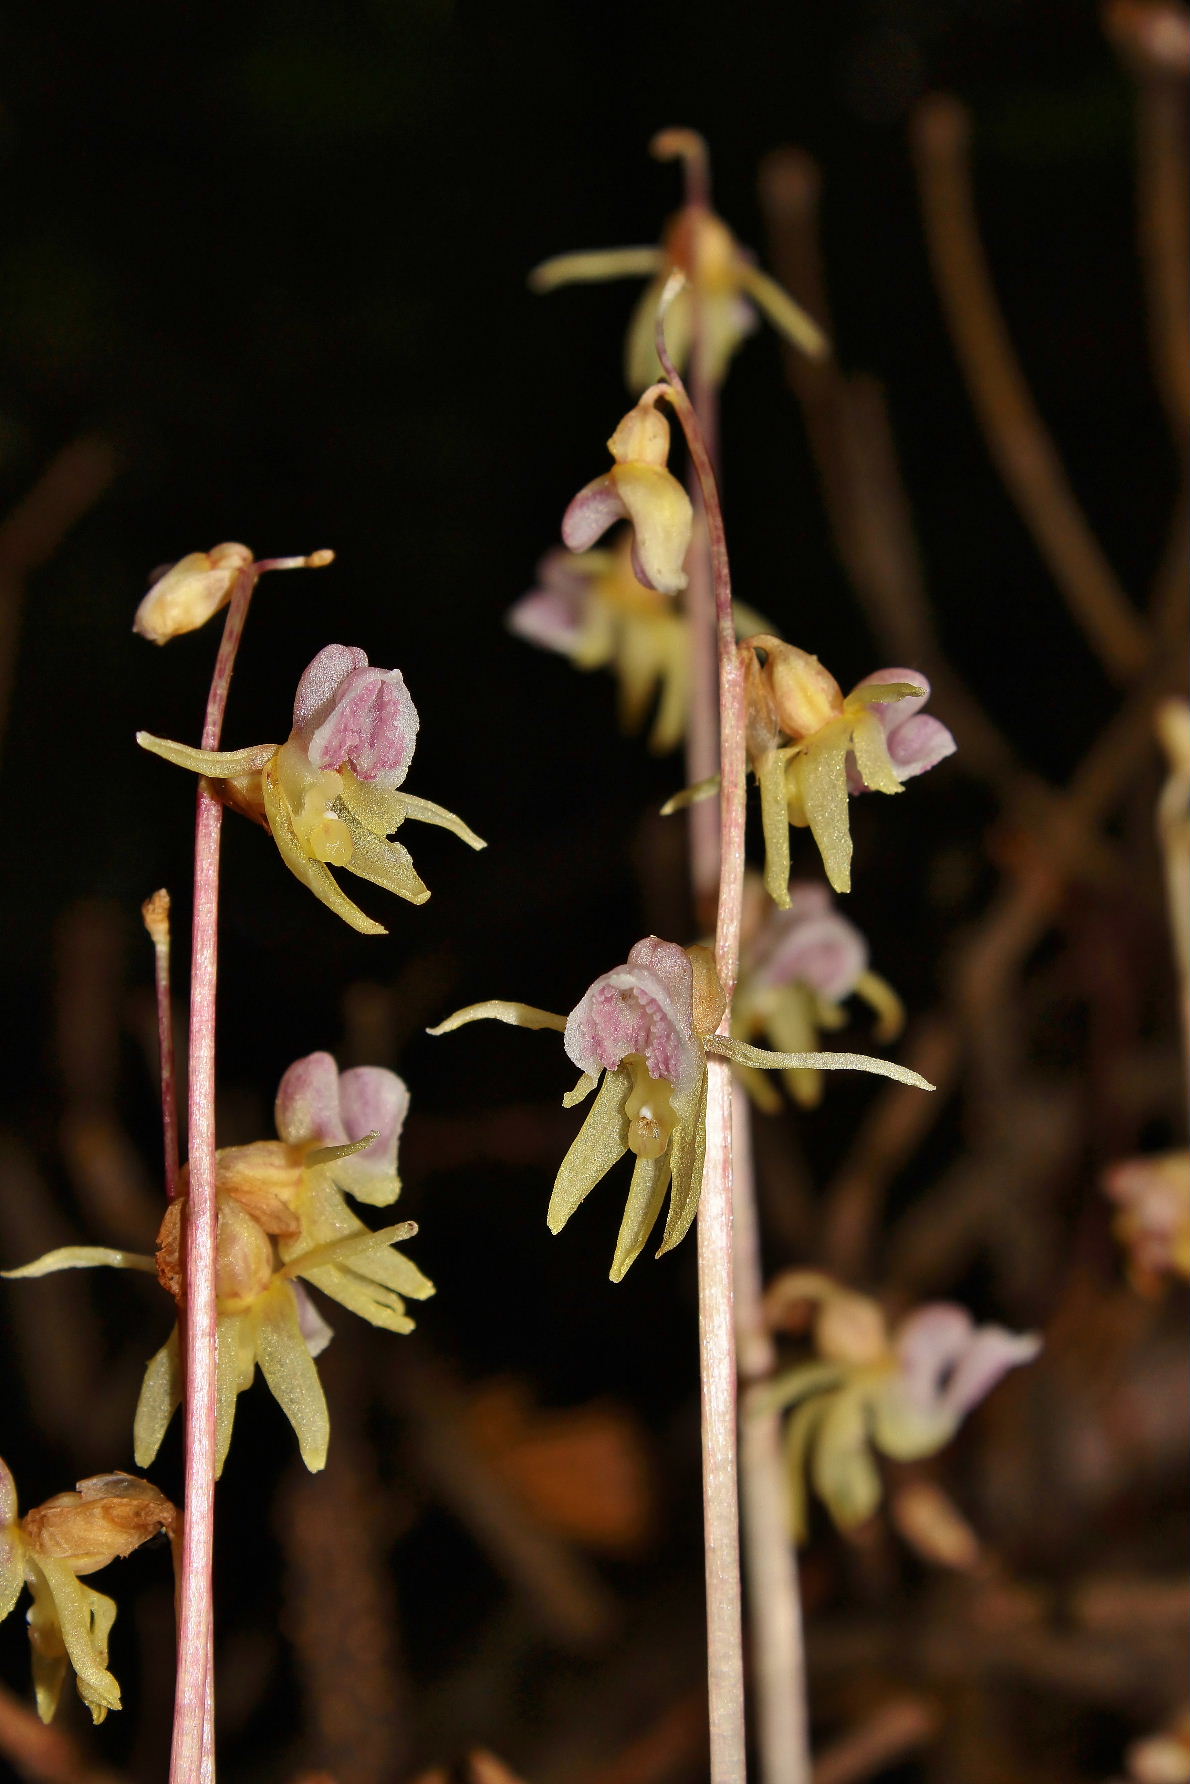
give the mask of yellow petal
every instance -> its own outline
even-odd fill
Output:
[[[672,1188],[668,1216],[658,1256],[672,1250],[687,1233],[695,1218],[700,1200],[705,1156],[708,1075],[704,1066],[697,1099],[690,1119],[683,1119],[675,1129],[671,1142]]]
[[[783,1446],[788,1492],[788,1515],[791,1540],[798,1546],[805,1542],[808,1533],[809,1489],[809,1454],[830,1403],[828,1397],[822,1395],[802,1403],[787,1422]]]
[[[857,1070],[892,1079],[917,1088],[933,1091],[936,1087],[919,1074],[892,1061],[880,1057],[841,1052],[778,1053],[769,1051],[731,1037],[712,1035],[705,1038],[705,1045],[708,1051],[735,1063],[763,1068],[830,1070]]]
[[[606,1071],[598,1093],[558,1172],[547,1212],[547,1223],[551,1232],[559,1232],[593,1187],[627,1151],[628,1122],[624,1107],[632,1088],[632,1080],[627,1070]]]
[[[488,845],[457,815],[433,802],[402,792],[399,797],[403,810],[403,817],[445,828],[475,850],[482,850]]]
[[[762,823],[765,845],[764,885],[774,903],[781,909],[789,909],[790,851],[788,803],[786,789],[786,758],[780,751],[768,751],[754,765],[760,792]]]
[[[867,1386],[844,1387],[830,1399],[817,1436],[811,1470],[814,1488],[841,1529],[850,1529],[866,1521],[877,1510],[882,1494],[881,1476],[870,1450]]]
[[[270,830],[287,867],[323,903],[358,932],[369,935],[387,934],[386,928],[371,919],[345,895],[324,864],[308,857],[299,843],[288,807],[275,776],[274,763],[270,762],[262,773],[262,786],[266,813]]]
[[[349,811],[365,828],[378,837],[388,837],[398,829],[405,815],[404,800],[399,788],[387,788],[359,780],[350,769],[342,769],[340,798]]]
[[[408,851],[398,842],[378,838],[349,816],[348,820],[353,846],[351,856],[346,866],[348,871],[416,905],[426,902],[430,896],[429,890],[418,875]]]
[[[14,1607],[20,1594],[24,1580],[22,1540],[18,1526],[14,1525],[7,1529],[0,1527],[0,1623],[8,1616]]]
[[[612,1282],[619,1282],[640,1253],[658,1217],[670,1179],[670,1160],[667,1152],[656,1158],[636,1158],[624,1214],[617,1240],[610,1276]]]
[[[216,1328],[217,1367],[216,1380],[216,1478],[220,1477],[229,1451],[238,1396],[251,1385],[255,1371],[256,1308],[219,1316]]]
[[[134,1417],[133,1439],[135,1461],[139,1467],[147,1467],[154,1461],[169,1423],[182,1398],[182,1374],[178,1330],[176,1326],[166,1343],[150,1360],[146,1368]]]
[[[594,1090],[598,1081],[598,1074],[583,1073],[571,1091],[567,1092],[563,1097],[563,1107],[568,1108],[578,1105]]]
[[[885,730],[872,712],[865,710],[853,719],[852,737],[857,769],[868,789],[893,794],[903,790],[903,786],[895,771],[888,751]]]
[[[122,1707],[118,1683],[106,1668],[108,1638],[116,1610],[114,1601],[86,1586],[60,1561],[38,1557],[31,1567],[42,1575],[52,1601],[52,1614],[64,1649],[77,1678],[79,1691],[97,1724],[108,1712]],[[48,1607],[42,1612],[49,1619]]]
[[[904,1005],[895,991],[884,979],[872,972],[866,970],[856,982],[855,991],[877,1015],[875,1038],[881,1042],[894,1040],[904,1027],[905,1017]]]
[[[327,1266],[304,1273],[304,1278],[323,1293],[374,1326],[400,1334],[411,1332],[416,1324],[404,1311],[404,1302],[400,1294],[379,1283],[368,1280],[349,1271]]]
[[[849,892],[852,845],[849,827],[848,793],[845,766],[851,740],[851,725],[843,720],[826,725],[789,763],[789,772],[803,805],[809,825],[819,848],[828,880],[836,892]]]
[[[665,264],[665,254],[659,246],[640,246],[605,250],[580,251],[550,258],[533,269],[528,280],[531,290],[543,293],[571,283],[601,282],[630,277],[649,277]]]
[[[663,259],[658,262],[662,274],[650,283],[639,299],[630,321],[625,348],[625,378],[629,389],[635,393],[652,384],[661,375],[656,349],[656,326],[661,297],[668,275],[668,267]],[[673,298],[666,316],[665,331],[667,349],[676,367],[681,371],[689,357],[691,331],[689,290],[684,288]]]
[[[799,304],[773,279],[742,258],[738,263],[738,276],[740,284],[761,308],[775,328],[803,352],[813,359],[824,358],[829,351],[829,342],[817,324]]]
[[[215,779],[231,779],[260,770],[275,752],[278,746],[271,744],[252,746],[239,751],[225,752],[208,751],[158,737],[143,730],[136,733],[136,741],[141,748],[189,771]]]
[[[776,1050],[783,1052],[806,1052],[814,1049],[818,1036],[811,1017],[811,998],[802,986],[793,986],[784,989],[774,997],[765,1017],[767,1030]],[[802,1107],[816,1107],[821,1101],[823,1093],[821,1075],[816,1069],[791,1067],[784,1072],[786,1084],[795,1101]]]
[[[278,1283],[266,1294],[258,1314],[257,1357],[267,1385],[296,1433],[303,1462],[311,1472],[319,1472],[325,1465],[329,1443],[329,1415],[319,1375],[302,1335],[295,1294],[287,1284]]]
[[[648,584],[660,592],[674,594],[686,587],[687,578],[684,565],[692,537],[693,512],[687,491],[668,470],[656,465],[631,462],[615,466],[609,475],[634,528],[636,558]]]

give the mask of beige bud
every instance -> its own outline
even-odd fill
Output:
[[[765,643],[768,659],[765,671],[781,727],[789,737],[798,740],[811,736],[844,712],[844,699],[838,683],[814,655],[780,641],[772,640]]]
[[[254,555],[246,546],[226,542],[209,551],[189,554],[159,575],[139,605],[134,620],[134,631],[156,644],[163,644],[178,635],[198,629],[228,602],[237,574],[252,564]]]
[[[701,944],[688,947],[685,951],[693,967],[693,1025],[696,1035],[714,1034],[723,1016],[727,1001],[717,970],[713,950]]]
[[[35,1556],[64,1562],[77,1576],[94,1571],[117,1558],[126,1556],[162,1530],[173,1531],[177,1516],[175,1506],[149,1482],[119,1471],[78,1482],[77,1491],[59,1494],[27,1513],[21,1523],[25,1537]]]
[[[668,421],[651,403],[641,403],[629,412],[620,422],[608,443],[608,449],[618,464],[642,463],[663,468],[667,466],[670,444],[670,429]]]

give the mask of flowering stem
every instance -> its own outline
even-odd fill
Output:
[[[732,1080],[727,1062],[710,1057],[706,1157],[698,1217],[699,1302],[711,1784],[743,1784],[746,1774],[737,1455],[736,1376],[733,1312],[732,1157]],[[714,594],[719,667],[719,726],[722,761],[719,897],[715,944],[716,966],[729,1003],[719,1032],[730,1033],[730,1003],[738,970],[744,859],[745,779],[746,770],[742,665],[735,645],[730,574],[721,507],[707,442],[686,389],[664,346],[663,325],[666,303],[663,297],[658,328],[658,351],[669,387],[668,395],[685,433],[703,504]]]
[[[196,820],[190,1016],[188,1123],[189,1184],[186,1229],[186,1296],[183,1308],[185,1391],[185,1512],[178,1610],[178,1657],[170,1784],[211,1784],[215,1776],[212,1595],[213,1583],[214,1488],[216,1467],[216,1341],[215,1036],[219,870],[222,805],[204,783],[199,784]],[[237,575],[210,687],[202,738],[203,749],[218,749],[234,664],[253,592],[262,566],[253,564]]]
[[[142,917],[154,947],[156,1004],[158,1033],[165,1183],[167,1198],[172,1201],[176,1197],[179,1167],[176,1073],[171,991],[171,954],[170,898],[167,890],[160,889],[142,904]]]

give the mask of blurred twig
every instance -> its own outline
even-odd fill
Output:
[[[930,1740],[937,1730],[939,1717],[935,1706],[920,1697],[905,1696],[893,1699],[876,1710],[866,1722],[831,1745],[816,1760],[813,1771],[813,1784],[857,1784],[882,1772]]]
[[[4,1686],[0,1685],[0,1754],[13,1770],[13,1775],[32,1784],[128,1784],[122,1775],[92,1760],[73,1737],[62,1731],[42,1723],[35,1712]]]
[[[913,140],[927,237],[939,293],[972,399],[1000,474],[1030,529],[1071,612],[1110,675],[1125,683],[1145,667],[1149,643],[1146,628],[1115,576],[1074,497],[1057,452],[1032,398],[1000,311],[978,231],[969,164],[970,125],[967,112],[956,99],[940,95],[923,102],[914,121]]]

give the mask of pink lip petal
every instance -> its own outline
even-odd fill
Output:
[[[568,655],[575,649],[584,628],[587,599],[584,591],[544,587],[524,596],[509,609],[506,618],[507,629],[534,645]]]
[[[757,985],[775,987],[801,982],[834,1003],[849,995],[868,966],[868,947],[859,929],[829,906],[829,900],[805,900],[802,887],[791,887],[791,907],[786,911],[773,910],[758,941],[752,976]]]
[[[693,1043],[693,972],[682,949],[651,936],[634,947],[626,964],[596,980],[569,1016],[564,1041],[568,1056],[581,1070],[594,1073],[616,1068],[627,1054],[643,1055],[652,1076],[680,1087],[690,1083],[702,1065],[699,1051]]]
[[[957,1422],[980,1402],[1009,1370],[1033,1359],[1041,1348],[1041,1339],[1033,1334],[1016,1334],[996,1324],[975,1330],[960,1356],[942,1396],[944,1407]]]
[[[302,674],[295,696],[293,722],[295,730],[303,732],[320,721],[330,707],[341,684],[352,671],[368,667],[368,657],[361,648],[330,644],[318,653]]]
[[[401,1078],[394,1072],[379,1067],[356,1067],[341,1074],[338,1080],[342,1126],[351,1139],[357,1139],[375,1129],[378,1138],[351,1161],[356,1168],[365,1167],[375,1175],[395,1174],[398,1142],[409,1107],[409,1091]]]
[[[957,750],[957,743],[947,727],[930,714],[911,715],[902,723],[890,727],[886,733],[889,752],[898,776],[903,781],[928,771]],[[877,706],[874,710],[879,714],[883,709]]]
[[[571,501],[564,515],[561,529],[564,542],[571,551],[580,552],[589,548],[617,521],[626,517],[627,511],[610,472],[586,485]]]
[[[418,715],[400,672],[362,666],[352,671],[340,684],[330,706],[315,728],[305,733],[308,758],[315,767],[334,770],[348,765],[359,779],[399,786],[405,777],[416,745]]]
[[[279,1085],[275,1106],[275,1123],[278,1136],[288,1144],[303,1145],[313,1142],[323,1145],[339,1145],[347,1142],[340,1111],[339,1076],[335,1059],[328,1052],[316,1052],[293,1063],[286,1071]]]

